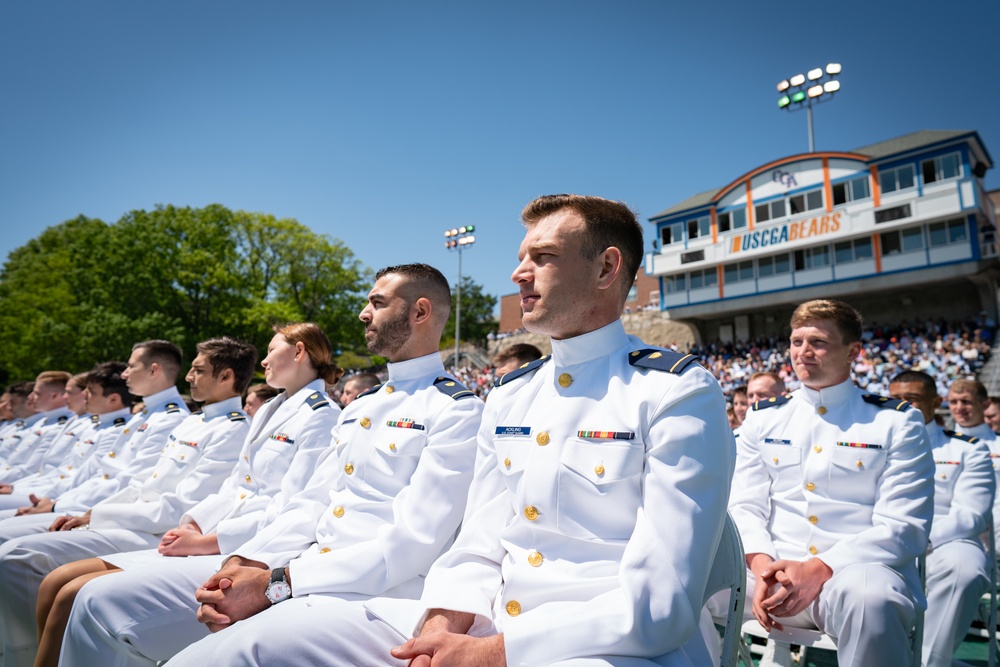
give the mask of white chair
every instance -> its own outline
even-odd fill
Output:
[[[991,514],[988,514],[988,526],[986,543],[988,562],[992,564],[989,590],[981,597],[978,618],[983,625],[983,629],[970,628],[967,634],[981,637],[989,640],[988,655],[988,667],[997,667],[998,661],[998,642],[1000,642],[1000,633],[996,631],[997,617],[997,570],[995,532]]]
[[[767,645],[758,667],[791,667],[793,661],[799,665],[805,666],[807,649],[812,648],[837,652],[836,644],[830,636],[817,629],[808,629],[785,626],[784,630],[772,629],[769,633],[755,619],[743,623],[742,634],[767,639]],[[924,615],[923,610],[917,608],[914,628],[910,637],[912,667],[921,667],[921,661]],[[740,651],[741,657],[748,666],[752,665],[750,651],[747,642],[741,642]],[[925,555],[918,557],[918,569],[921,582],[925,584],[926,574]],[[793,657],[791,649],[792,644],[800,647],[797,657]]]
[[[742,622],[745,600],[746,578],[745,557],[740,536],[735,524],[727,512],[723,531],[706,587],[704,599],[705,604],[715,594],[728,589],[730,594],[722,645],[720,667],[737,667],[741,641],[740,626]]]

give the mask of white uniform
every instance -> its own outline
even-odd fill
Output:
[[[817,598],[800,616],[780,619],[781,624],[818,627],[837,640],[840,664],[882,666],[897,663],[909,650],[908,636],[915,616],[915,604],[925,604],[915,559],[926,550],[933,509],[933,460],[921,413],[901,401],[868,395],[847,381],[818,391],[804,387],[786,397],[757,402],[741,427],[730,512],[740,531],[746,554],[763,553],[776,559],[805,560],[815,555],[834,571]],[[748,580],[747,601],[752,599],[753,582]]]
[[[248,428],[245,415],[240,409],[240,397],[205,406],[203,413],[189,416],[171,433],[152,474],[141,483],[136,480],[92,509],[90,529],[40,533],[9,540],[0,549],[0,589],[7,591],[0,599],[0,634],[6,666],[31,664],[37,647],[37,635],[34,609],[41,580],[55,568],[72,561],[119,552],[155,547],[164,532],[177,524],[183,512],[219,486],[234,465]]]
[[[43,462],[49,454],[51,446],[55,440],[65,428],[70,419],[76,416],[68,408],[64,407],[41,413],[42,418],[20,443],[14,453],[8,459],[0,476],[9,483],[39,470]]]
[[[178,651],[177,640],[167,626],[199,633],[187,642],[200,638],[208,632],[199,624],[190,622],[197,607],[193,593],[217,568],[225,556],[163,557],[154,550],[104,556],[104,560],[127,570],[93,580],[80,591],[67,631],[61,664],[89,666],[114,663],[152,665]],[[276,518],[292,496],[303,489],[323,454],[330,450],[331,436],[341,410],[328,401],[323,380],[315,380],[291,396],[281,394],[261,407],[252,423],[237,464],[219,492],[208,497],[186,513],[181,522],[195,520],[203,534],[216,533],[222,554],[229,554]],[[139,627],[151,617],[163,624],[155,631],[128,637],[137,643],[129,647],[119,644],[116,637],[129,635],[127,628]],[[187,602],[187,606],[174,610],[158,604],[158,599]],[[98,613],[93,608],[97,603],[105,604]]]
[[[375,595],[416,599],[421,593],[423,578],[433,561],[451,542],[464,513],[476,455],[476,437],[483,409],[482,401],[446,373],[437,352],[423,357],[388,365],[388,383],[358,397],[345,410],[341,420],[336,451],[328,456],[304,493],[299,494],[280,517],[235,553],[273,567],[289,566],[294,597],[228,629],[225,633],[212,635],[192,645],[171,660],[171,665],[243,665],[275,637],[266,628],[282,619],[297,624],[313,617],[330,622],[322,610],[309,609],[325,603],[320,596],[363,601]],[[285,644],[282,649],[294,653],[297,646]]]
[[[995,492],[995,481],[987,447],[975,437],[960,435],[931,423],[927,425],[932,446],[935,465],[934,517],[930,538],[933,551],[927,557],[927,609],[924,628],[923,657],[925,667],[950,667],[953,654],[964,637],[979,606],[979,598],[989,587],[988,559],[979,536],[986,531]]]
[[[574,339],[553,341],[553,355],[508,375],[488,399],[479,434],[475,473],[462,530],[454,545],[432,566],[420,601],[377,598],[363,604],[330,600],[317,613],[283,616],[268,625],[267,639],[256,644],[256,665],[404,664],[389,657],[389,648],[406,640],[428,607],[443,607],[478,614],[473,634],[505,633],[507,665],[537,665],[590,657],[588,664],[671,665],[705,661],[705,645],[696,631],[705,582],[723,524],[734,455],[721,389],[707,372],[670,351],[647,350],[617,322]],[[679,375],[652,368],[683,370]]]
[[[4,466],[20,463],[26,455],[28,450],[20,445],[34,438],[34,430],[44,418],[44,414],[37,412],[30,416],[17,421],[14,429],[5,434],[0,451],[0,460],[4,461]]]
[[[91,421],[92,414],[84,414],[78,416],[74,415],[66,422],[65,426],[55,438],[45,458],[41,463],[38,469],[23,477],[19,478],[18,482],[28,479],[32,479],[45,474],[58,467],[71,451],[74,445],[86,431]]]
[[[986,445],[989,450],[997,487],[1000,488],[1000,435],[992,431],[988,425],[984,423],[970,428],[964,428],[957,425],[955,430],[962,435],[976,437],[980,443]],[[1000,494],[996,494],[992,510],[993,519],[995,528],[1000,526]]]

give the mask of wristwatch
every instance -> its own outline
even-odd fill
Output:
[[[286,577],[284,567],[280,567],[272,570],[270,582],[265,591],[266,596],[272,605],[276,604],[285,600],[292,596],[291,588]]]

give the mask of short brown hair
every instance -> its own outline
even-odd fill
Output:
[[[968,393],[983,401],[989,400],[988,392],[983,383],[975,380],[967,379],[958,379],[951,384],[948,391],[958,393]]]
[[[519,366],[530,362],[539,359],[542,355],[541,351],[535,346],[527,343],[517,343],[504,348],[496,353],[492,360],[493,366],[499,366],[505,362],[512,360],[516,360]]]
[[[399,294],[410,307],[420,298],[426,298],[432,303],[432,312],[438,324],[442,329],[447,323],[451,308],[451,293],[448,281],[440,271],[434,267],[423,263],[412,263],[403,265],[389,266],[378,270],[375,277],[376,281],[388,274],[395,274],[404,278]]]
[[[303,343],[305,350],[316,373],[321,378],[328,384],[335,384],[343,374],[343,370],[332,360],[333,348],[327,336],[318,325],[308,322],[303,323],[292,323],[281,326],[275,326],[274,331],[284,337],[290,344]]]
[[[784,381],[778,373],[767,371],[759,371],[761,372],[756,372],[751,375],[748,381],[748,384],[753,381],[759,378],[769,378],[784,387]]]
[[[133,351],[141,350],[140,355],[143,364],[148,366],[153,363],[157,363],[167,376],[171,378],[171,383],[175,383],[180,371],[183,360],[182,350],[174,343],[164,340],[148,340],[133,345]]]
[[[221,371],[228,368],[233,371],[233,388],[236,393],[242,394],[247,388],[252,380],[257,360],[257,351],[255,347],[238,339],[227,336],[200,341],[196,346],[197,352],[204,355],[212,367],[212,376],[216,378]]]
[[[803,303],[796,308],[791,317],[790,324],[792,330],[802,326],[807,322],[814,320],[823,320],[832,321],[840,333],[845,344],[849,344],[861,341],[863,332],[863,319],[860,312],[852,306],[842,301],[830,299],[819,299]]]
[[[37,376],[35,382],[36,389],[42,385],[47,385],[53,388],[57,388],[62,391],[65,390],[66,385],[72,377],[70,373],[63,371],[44,371]]]
[[[582,250],[583,257],[589,260],[611,247],[617,248],[622,254],[622,299],[626,298],[636,278],[643,254],[643,231],[633,211],[624,203],[598,197],[569,194],[539,196],[522,210],[521,219],[525,227],[531,227],[542,219],[567,208],[577,212],[584,220],[587,231]]]

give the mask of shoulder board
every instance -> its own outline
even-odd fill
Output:
[[[524,364],[518,368],[503,375],[500,379],[496,381],[495,386],[499,387],[512,380],[532,372],[539,368],[551,358],[551,355],[545,355],[538,359]]]
[[[910,407],[910,403],[906,401],[872,394],[865,394],[861,397],[865,402],[876,406],[882,408],[892,409],[900,411],[904,411]]]
[[[442,392],[456,400],[476,395],[461,383],[448,377],[439,377],[434,381],[434,386]]]
[[[127,419],[124,417],[119,417],[114,420],[113,425],[116,426],[123,426],[127,423]]]
[[[246,415],[239,411],[232,411],[227,414],[229,421],[241,421],[246,419]]]
[[[756,411],[785,404],[792,398],[791,394],[785,394],[781,396],[769,398],[770,399],[756,401],[752,406],[752,410]]]
[[[305,403],[314,410],[316,410],[324,406],[328,406],[329,402],[325,393],[315,392],[306,399]]]
[[[375,393],[379,391],[383,384],[379,384],[359,394],[355,398],[355,400]]]
[[[68,420],[68,416],[64,415],[62,415],[57,419],[57,423],[61,424],[66,422]]]
[[[167,403],[164,410],[168,413],[176,413],[180,412],[180,406],[176,403]]]
[[[946,436],[957,439],[973,443],[979,442],[979,438],[974,436],[969,435],[950,430],[945,429],[944,432]]]
[[[654,348],[647,348],[631,352],[629,356],[629,363],[633,366],[679,374],[693,362],[696,361],[696,356],[689,354],[683,354],[669,350]]]

